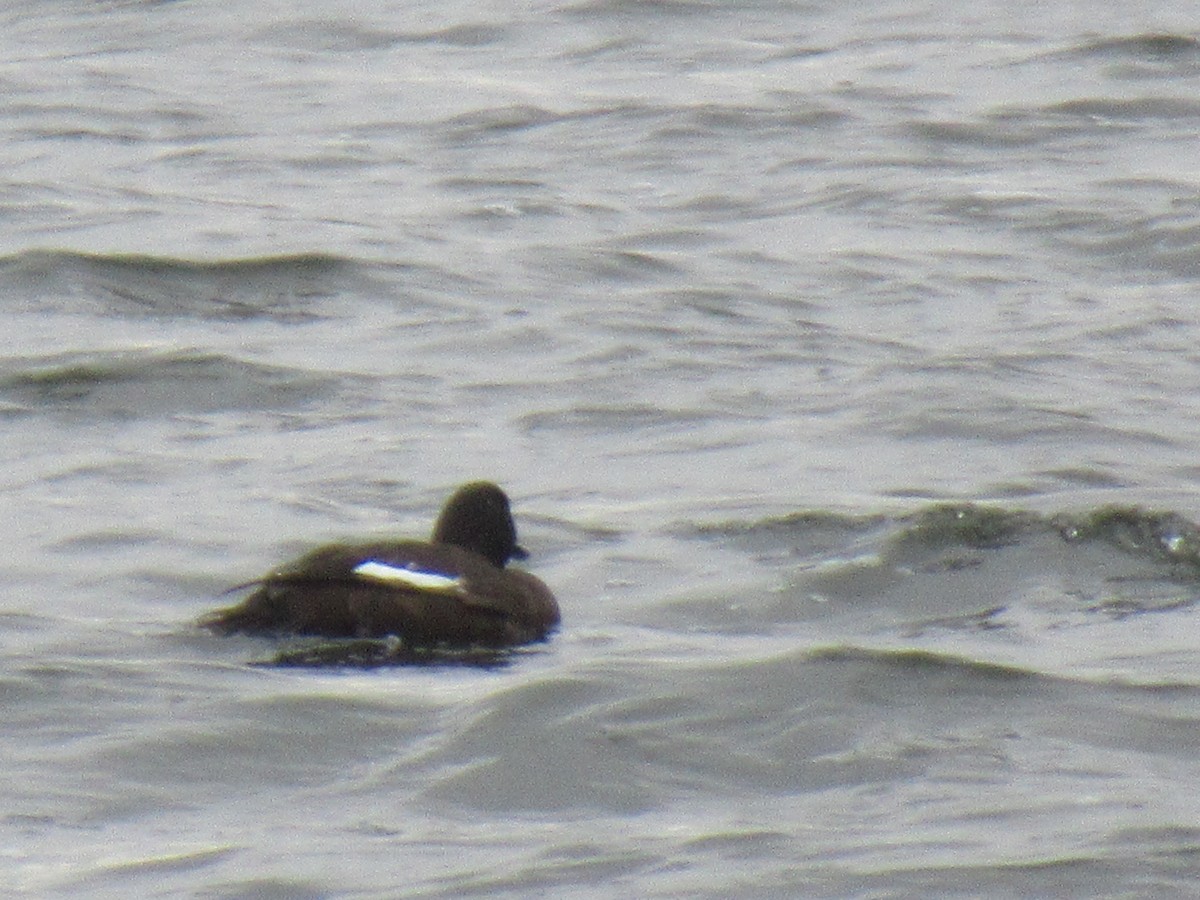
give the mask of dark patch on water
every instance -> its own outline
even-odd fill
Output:
[[[1145,556],[1173,564],[1183,564],[1194,574],[1200,574],[1200,528],[1189,520],[1175,513],[1125,506],[1105,506],[1090,513],[1071,515],[1062,514],[1049,518],[1049,522],[1067,541],[1103,541],[1135,556]]]
[[[994,549],[1015,544],[1022,533],[1035,524],[1038,519],[1030,514],[986,506],[945,504],[934,506],[915,515],[897,539],[897,545],[911,541],[930,546],[963,546],[976,549]]]
[[[267,658],[254,661],[250,665],[289,668],[338,668],[371,669],[389,667],[460,667],[484,669],[500,669],[511,665],[516,651],[487,648],[470,648],[464,649],[410,646],[397,639],[322,639],[297,642],[281,648]]]

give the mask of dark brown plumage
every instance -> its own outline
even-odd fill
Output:
[[[356,544],[336,544],[320,547],[249,585],[257,589],[240,604],[210,613],[200,624],[218,633],[319,635],[329,637],[398,637],[411,646],[509,646],[545,639],[561,620],[557,602],[545,584],[527,572],[505,568],[508,560],[526,558],[518,544],[507,496],[494,483],[474,482],[459,488],[443,507],[430,541],[385,541]]]

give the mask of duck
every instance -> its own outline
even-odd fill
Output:
[[[254,589],[241,603],[211,612],[200,620],[201,626],[217,634],[289,635],[337,638],[398,638],[409,647],[509,647],[545,640],[560,624],[559,604],[547,586],[530,572],[506,567],[510,560],[524,560],[529,555],[518,544],[509,498],[495,483],[480,481],[462,485],[446,500],[429,541],[409,540],[329,544],[315,549],[257,579],[231,590]]]

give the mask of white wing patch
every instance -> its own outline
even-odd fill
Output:
[[[368,560],[358,565],[352,570],[355,575],[365,579],[395,586],[406,586],[417,590],[435,593],[459,593],[463,590],[464,584],[462,579],[433,572],[428,572],[410,568],[396,566],[372,560]]]

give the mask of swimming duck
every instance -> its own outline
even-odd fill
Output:
[[[410,540],[322,546],[244,586],[257,588],[241,603],[206,615],[200,624],[218,633],[285,634],[356,638],[396,636],[410,646],[511,646],[545,639],[560,622],[559,605],[546,585],[530,573],[505,567],[510,559],[526,559],[527,553],[518,545],[508,497],[497,485],[487,482],[473,482],[460,487],[444,505],[429,542]]]

